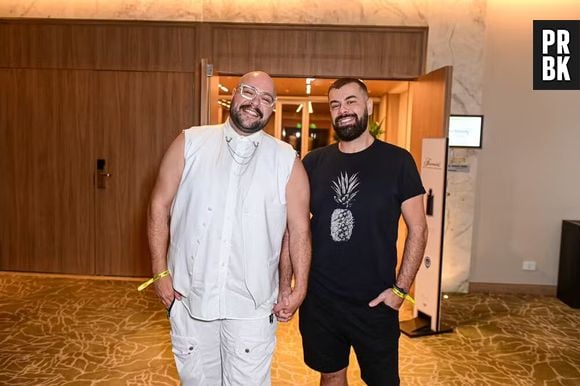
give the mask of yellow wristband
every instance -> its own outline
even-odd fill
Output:
[[[406,294],[401,291],[396,287],[392,287],[391,289],[394,294],[399,297],[403,299],[403,300],[407,300],[413,304],[415,304],[415,301],[411,295],[407,294]]]
[[[169,275],[169,271],[165,270],[157,274],[151,278],[141,284],[136,290],[141,291],[145,289],[153,283],[162,278],[168,275]]]

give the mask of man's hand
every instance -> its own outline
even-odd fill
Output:
[[[173,289],[171,276],[169,275],[165,277],[158,280],[154,283],[156,293],[159,298],[166,309],[170,309],[169,308],[174,299],[181,300],[181,294]]]
[[[399,310],[404,300],[398,296],[394,294],[390,288],[380,293],[375,299],[368,303],[370,307],[376,307],[378,304],[383,303],[389,307],[395,310]]]
[[[291,320],[294,314],[303,301],[305,297],[305,293],[301,293],[298,291],[290,289],[287,289],[280,292],[278,296],[278,300],[276,305],[274,306],[273,311],[277,318],[281,322],[287,322]]]

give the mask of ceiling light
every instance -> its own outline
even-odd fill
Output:
[[[228,100],[218,100],[218,102],[217,103],[222,106],[226,108],[226,109],[230,109],[230,104],[232,103]]]

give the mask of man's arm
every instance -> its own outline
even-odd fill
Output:
[[[169,240],[169,229],[170,211],[173,200],[178,188],[184,166],[184,152],[185,136],[183,132],[173,141],[162,159],[156,182],[153,189],[148,210],[147,232],[152,263],[152,271],[154,275],[167,270],[167,252]],[[169,275],[154,283],[156,293],[166,308],[169,308],[175,297],[180,298],[180,294],[173,290],[172,279]]]
[[[280,262],[280,285],[281,295],[274,311],[282,321],[289,320],[301,303],[306,295],[311,256],[310,213],[309,208],[310,192],[307,174],[300,160],[296,158],[286,190],[287,204],[287,230],[283,241]],[[294,287],[290,288],[292,276],[294,276]]]
[[[398,287],[408,291],[414,280],[423,258],[428,235],[428,231],[424,209],[423,196],[419,195],[405,201],[402,205],[402,211],[403,217],[408,229],[408,233],[405,243],[403,256],[400,269],[397,278],[396,283]]]
[[[289,242],[288,237],[288,229],[286,229],[282,242],[279,265],[279,283],[280,293],[286,292],[287,295],[291,290],[291,285],[293,273],[292,264],[290,257]]]
[[[418,195],[404,201],[401,207],[403,218],[408,229],[408,233],[405,242],[403,255],[400,270],[395,284],[400,288],[408,291],[416,275],[422,261],[427,240],[428,234],[423,201],[423,195]],[[372,308],[382,302],[395,309],[399,309],[403,300],[392,292],[391,289],[387,289],[369,303]]]
[[[289,306],[289,298],[292,291],[292,278],[293,274],[292,263],[290,256],[288,237],[288,229],[286,229],[283,239],[281,248],[279,266],[279,291],[275,309],[274,311],[279,321],[285,322],[289,321],[292,315],[285,312],[281,312],[282,308]]]

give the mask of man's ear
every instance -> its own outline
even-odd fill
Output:
[[[368,115],[371,116],[373,113],[373,109],[374,105],[372,99],[370,98],[368,98],[366,102],[367,106]]]

